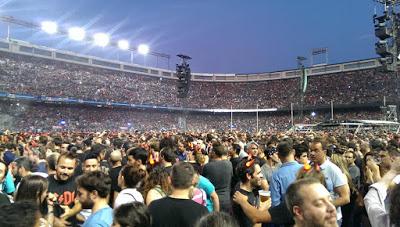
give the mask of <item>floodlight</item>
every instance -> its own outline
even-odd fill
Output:
[[[144,44],[140,44],[138,47],[138,52],[143,55],[147,55],[149,52],[149,46]]]
[[[126,40],[119,40],[118,43],[118,47],[123,50],[128,50],[129,48],[129,42]]]
[[[316,115],[315,111],[314,113],[313,111],[311,114],[312,117],[315,117]]]
[[[80,41],[84,39],[85,37],[85,30],[79,27],[73,27],[68,30],[68,34],[70,39]]]
[[[41,29],[44,31],[49,34],[53,34],[57,33],[58,28],[56,23],[51,21],[43,21],[41,24]]]
[[[107,34],[103,33],[96,33],[96,35],[95,33],[93,37],[94,41],[94,44],[98,46],[104,47],[107,46],[110,40],[109,36]]]

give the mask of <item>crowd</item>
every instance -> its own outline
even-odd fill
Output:
[[[20,93],[38,96],[46,96],[69,97],[87,100],[96,100],[167,106],[179,106],[195,108],[234,108],[238,109],[253,108],[282,108],[288,108],[291,103],[299,103],[299,78],[252,82],[206,82],[192,81],[188,99],[177,99],[176,80],[166,79],[141,75],[114,70],[110,70],[35,57],[25,56],[4,52],[0,52],[0,91],[12,93]],[[308,87],[305,98],[305,104],[310,106],[317,105],[328,105],[331,100],[338,104],[358,104],[382,102],[385,96],[388,101],[395,101],[398,94],[397,88],[398,84],[395,74],[381,72],[376,69],[336,73],[317,76],[309,76]]]
[[[204,131],[212,129],[219,130],[231,130],[231,117],[230,113],[221,113],[217,114],[209,113],[189,113],[149,110],[140,110],[86,106],[48,105],[34,103],[0,102],[0,128],[6,128],[18,131],[95,131],[110,130],[114,131],[119,130],[155,130],[178,129],[185,129],[193,131]],[[258,120],[259,130],[267,131],[272,130],[285,130],[291,127],[291,120],[290,113],[259,113]],[[247,131],[256,131],[257,125],[257,120],[256,113],[234,113],[232,116],[232,128]],[[378,120],[382,118],[382,113],[379,111],[352,111],[348,112],[335,112],[334,117],[335,120],[347,120],[351,119]],[[329,120],[331,116],[329,112],[321,112],[312,117],[308,112],[306,118],[301,122],[296,119],[295,123],[301,123],[312,124],[321,122],[325,120]]]
[[[227,132],[191,132],[181,133],[170,131],[120,132],[58,132],[38,133],[2,131],[0,135],[0,226],[197,226],[222,226],[227,227],[272,225],[279,226],[400,226],[400,135],[381,131],[354,134],[337,131],[303,134],[292,132],[266,132],[253,134],[237,131]]]

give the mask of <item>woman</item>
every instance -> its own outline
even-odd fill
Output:
[[[143,203],[144,201],[142,194],[136,189],[140,187],[141,181],[146,179],[147,173],[146,171],[142,169],[140,164],[135,163],[132,165],[128,165],[122,168],[118,177],[118,186],[122,189],[116,198],[114,205],[114,209],[120,206],[120,205],[132,202],[139,202]]]
[[[148,205],[153,201],[167,196],[170,191],[170,186],[168,181],[168,177],[169,175],[165,167],[161,166],[157,166],[151,171],[147,180],[144,185],[143,189],[145,200],[146,205]]]
[[[48,193],[48,183],[47,179],[41,176],[37,175],[28,175],[22,179],[20,183],[14,198],[16,202],[21,201],[30,201],[35,203],[39,207],[41,215],[46,218],[41,218],[41,226],[53,226],[54,220],[54,202],[55,198],[54,195]]]

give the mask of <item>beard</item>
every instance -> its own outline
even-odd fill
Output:
[[[92,209],[94,205],[94,202],[90,199],[88,199],[84,201],[81,201],[82,208],[85,209]]]

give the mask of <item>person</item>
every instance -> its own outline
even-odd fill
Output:
[[[246,196],[239,192],[236,192],[233,197],[233,201],[239,204],[242,208],[244,212],[253,223],[272,223],[276,225],[285,226],[291,226],[294,224],[293,217],[289,211],[287,207],[285,202],[280,203],[277,207],[270,207],[266,210],[261,209],[257,209],[247,202],[247,196]],[[314,178],[320,181],[319,182],[325,186],[325,178],[320,169],[319,166],[312,166],[307,164],[297,173],[296,178],[297,180],[307,178]],[[265,202],[267,207],[271,200],[270,199]]]
[[[213,212],[204,216],[196,223],[195,227],[239,227],[239,225],[236,220],[229,215],[223,212]]]
[[[77,223],[75,216],[62,216],[66,207],[71,208],[74,206],[74,202],[76,193],[76,187],[74,174],[77,164],[77,160],[75,154],[71,152],[67,152],[60,155],[57,161],[56,169],[56,173],[53,175],[49,175],[47,179],[49,183],[48,188],[48,192],[53,193],[56,198],[57,204],[54,208],[54,214],[56,218],[56,222],[58,220],[66,224],[69,222],[73,225]],[[63,219],[57,219],[61,217]]]
[[[80,176],[76,179],[77,189],[77,197],[83,209],[91,209],[92,213],[86,221],[84,222],[83,227],[100,226],[110,226],[113,221],[112,208],[108,204],[108,198],[111,188],[111,180],[109,176],[100,171],[95,171],[86,173]]]
[[[83,173],[85,173],[100,170],[100,163],[98,159],[97,154],[93,153],[94,152],[90,152],[85,155],[85,156],[82,167]]]
[[[164,166],[169,175],[171,174],[172,166],[175,163],[178,156],[176,154],[174,149],[170,147],[165,147],[160,150],[161,164],[163,166]]]
[[[395,162],[391,164],[391,169],[377,182],[371,185],[368,192],[364,198],[364,202],[365,206],[368,216],[370,222],[372,226],[376,226],[389,227],[391,226],[389,211],[385,202],[387,199],[389,187],[394,179],[400,174],[400,162]],[[395,207],[398,204],[394,204]]]
[[[189,193],[192,185],[195,172],[191,164],[183,162],[181,162],[174,165],[172,169],[172,173],[170,178],[172,186],[172,193],[167,197],[153,201],[149,206],[149,210],[153,221],[152,225],[153,227],[166,226],[192,226],[204,215],[208,213],[207,208],[193,201],[189,197]]]
[[[42,220],[42,222],[46,223],[51,226],[54,224],[54,199],[55,199],[54,195],[48,195],[48,180],[42,176],[36,175],[28,175],[22,179],[15,195],[15,202],[22,201],[32,201],[37,205],[42,216],[47,218]]]
[[[340,207],[349,203],[350,201],[350,189],[345,176],[341,170],[337,166],[327,159],[327,150],[325,141],[319,138],[315,138],[312,142],[310,148],[310,158],[313,163],[320,166],[321,170],[325,177],[327,189],[331,194],[334,199],[333,203],[337,208],[337,215],[339,226],[342,221],[342,215]]]
[[[166,197],[169,194],[170,190],[170,185],[168,181],[168,176],[171,176],[170,175],[167,171],[167,170],[164,166],[160,165],[161,166],[157,166],[151,170],[150,174],[143,187],[143,192],[145,200],[146,205],[150,205],[152,201]]]
[[[111,187],[110,199],[109,203],[111,207],[112,205],[113,207],[115,199],[120,191],[121,191],[121,189],[118,185],[118,177],[120,172],[122,168],[122,155],[120,150],[113,150],[110,154],[109,160],[110,158],[111,167],[109,173],[112,182]],[[115,140],[118,141],[120,140]]]
[[[348,150],[344,153],[344,157],[347,163],[348,169],[350,175],[354,186],[358,189],[360,189],[361,184],[360,175],[360,170],[356,164],[355,163],[356,157],[357,159],[355,152],[351,150]]]
[[[146,171],[141,168],[139,163],[135,163],[132,165],[127,165],[122,168],[119,175],[118,180],[118,186],[122,189],[115,200],[114,209],[125,203],[138,202],[145,203],[142,195],[137,189],[140,185],[142,181],[146,179],[147,175]]]
[[[281,160],[282,164],[272,175],[271,185],[270,190],[271,192],[272,206],[278,206],[284,200],[284,196],[287,188],[290,184],[296,180],[296,175],[298,171],[302,168],[302,165],[295,161],[294,157],[295,151],[292,146],[290,142],[282,142],[277,145],[277,150],[280,161]]]
[[[204,191],[206,195],[206,206],[209,211],[209,212],[218,211],[219,211],[219,201],[218,194],[216,193],[214,185],[206,178],[201,175],[200,172],[200,168],[196,167],[198,168],[194,168],[195,170],[195,183],[194,187],[196,187]]]
[[[308,156],[308,146],[303,143],[302,144],[298,144],[294,146],[295,152],[295,160],[300,164],[304,165],[309,163]]]
[[[40,213],[38,208],[35,202],[31,201],[22,201],[9,204],[0,206],[0,227],[22,227],[33,226],[35,227],[40,225]]]
[[[253,191],[261,188],[261,181],[262,177],[261,168],[255,159],[243,159],[238,165],[236,171],[239,177],[240,181],[239,187],[234,190],[239,192],[247,197],[247,202],[254,207],[259,208],[260,203],[259,196]],[[252,222],[245,214],[239,203],[233,203],[232,209],[233,215],[239,223],[240,227],[249,227],[254,226]]]
[[[321,227],[336,227],[338,226],[336,214],[336,209],[331,199],[330,193],[317,179],[311,178],[304,178],[296,181],[289,186],[286,192],[285,201],[288,208],[294,218],[295,224],[296,227],[306,227],[310,226]]]
[[[270,186],[272,179],[272,175],[274,171],[278,169],[281,165],[281,162],[278,156],[278,154],[276,149],[277,148],[271,145],[264,150],[265,155],[267,158],[267,160],[265,164],[261,166],[261,171],[263,175],[264,179],[266,179]]]
[[[147,162],[149,156],[147,151],[145,149],[141,148],[133,148],[127,151],[129,153],[127,154],[128,160],[128,165],[132,165],[137,162],[138,163],[140,164],[142,169],[146,170],[146,166]]]
[[[396,184],[398,185],[395,185],[391,192],[390,198],[390,202],[391,206],[390,205],[389,215],[391,224],[395,226],[396,227],[400,227],[400,184]]]
[[[220,210],[229,213],[231,212],[230,188],[231,184],[231,180],[233,175],[233,168],[231,162],[227,158],[227,149],[223,145],[219,144],[214,144],[212,148],[212,152],[216,155],[215,159],[205,165],[202,172],[204,177],[208,178],[215,187],[219,200]]]
[[[114,210],[114,215],[112,227],[147,227],[151,226],[151,217],[149,212],[147,208],[143,203],[138,202],[135,202],[131,203],[123,204]]]
[[[4,182],[8,173],[8,169],[7,165],[4,161],[0,160],[0,183],[2,186]],[[10,204],[10,200],[7,195],[7,194],[0,190],[0,205],[5,204]]]

